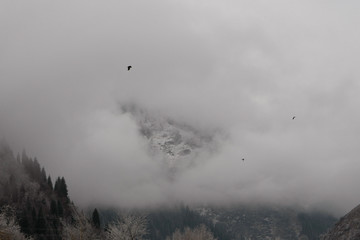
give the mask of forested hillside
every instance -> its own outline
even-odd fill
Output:
[[[13,151],[5,144],[0,145],[0,207],[9,206],[15,209],[15,213],[18,224],[22,232],[27,236],[33,236],[37,239],[60,239],[61,227],[60,218],[65,219],[71,217],[71,210],[67,187],[64,177],[58,177],[54,184],[50,175],[47,175],[45,169],[41,167],[37,159],[28,157],[24,150],[20,157],[19,153],[15,158]]]

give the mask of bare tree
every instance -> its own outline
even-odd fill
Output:
[[[166,240],[218,240],[213,236],[212,232],[207,229],[205,225],[204,226],[203,224],[198,227],[194,229],[186,228],[185,228],[184,232],[181,232],[178,228],[171,237],[167,237]]]
[[[69,222],[70,221],[63,221],[63,229],[62,236],[64,240],[85,240],[89,239],[93,240],[100,239],[99,232],[94,229],[90,221],[85,217],[83,213],[81,213],[74,207],[72,211],[73,220]]]
[[[147,221],[145,217],[144,216],[126,215],[124,216],[108,226],[107,232],[106,235],[106,239],[111,240],[140,240],[145,239],[144,237],[146,236],[148,232],[147,227]]]
[[[16,213],[15,208],[12,207],[8,205],[6,205],[1,208],[0,213],[0,239],[3,240],[29,240],[33,238],[26,237],[23,233],[20,232],[20,227],[16,219]]]

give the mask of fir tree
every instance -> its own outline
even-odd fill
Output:
[[[22,150],[21,159],[23,164],[26,164],[28,160],[28,158],[26,154],[25,149]]]
[[[58,215],[57,205],[55,200],[53,199],[52,198],[50,206],[50,210],[51,214],[56,215]]]
[[[13,187],[12,188],[11,192],[12,190],[11,196],[12,194],[12,201],[15,203],[17,203],[19,199],[19,196],[18,191],[16,187],[17,186]]]
[[[20,227],[22,232],[26,234],[31,234],[30,224],[29,224],[27,211],[25,208],[23,211],[22,209],[21,216],[19,222]]]
[[[55,182],[54,189],[55,192],[59,194],[59,193],[60,185],[59,187],[61,180],[60,182],[60,178],[59,176]]]
[[[64,177],[62,177],[61,180],[61,186],[60,184],[61,188],[60,186],[61,196],[62,196],[67,198],[68,196],[68,191],[66,183]]]
[[[41,171],[41,181],[43,182],[47,182],[46,172],[44,168],[44,166]]]
[[[10,191],[10,187],[8,182],[6,182],[3,186],[3,193],[4,197],[8,198],[9,197],[10,197],[11,192]]]
[[[54,190],[58,195],[60,197],[64,198],[68,198],[68,191],[65,179],[63,178],[65,177],[59,178],[61,177],[58,177],[55,183]]]
[[[95,208],[92,215],[92,224],[93,224],[95,228],[99,229],[100,227],[100,219],[99,214],[96,208]]]
[[[42,234],[46,232],[46,222],[43,212],[42,207],[40,207],[38,214],[36,223],[35,228],[36,226],[36,231],[38,234]]]
[[[31,205],[29,197],[29,195],[26,200],[26,207],[27,211],[30,211],[31,209]]]
[[[35,158],[32,165],[33,165],[32,168],[32,175],[33,179],[38,181],[40,184],[42,181],[41,170],[40,165],[36,157]]]
[[[22,183],[20,187],[19,193],[19,197],[20,199],[24,199],[25,198],[25,194],[26,192],[24,184]]]
[[[49,174],[47,181],[47,183],[50,189],[53,190],[53,184],[50,176]]]
[[[59,216],[63,216],[63,207],[60,201],[58,199],[57,204],[57,211]]]
[[[34,207],[32,207],[32,212],[31,217],[32,215],[32,221],[30,222],[35,222],[37,218],[36,213],[36,211]]]

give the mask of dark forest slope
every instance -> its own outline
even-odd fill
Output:
[[[58,177],[53,185],[51,177],[47,175],[45,169],[41,167],[38,161],[27,156],[24,151],[21,156],[15,157],[12,151],[5,143],[0,146],[0,207],[7,205],[14,207],[16,210],[16,215],[22,232],[37,239],[60,239],[61,225],[60,218],[66,218],[71,216],[70,209],[70,200],[68,196],[67,187],[65,179]]]

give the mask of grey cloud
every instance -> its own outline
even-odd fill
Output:
[[[311,2],[267,1],[146,1],[71,1],[51,2],[38,1],[4,2],[0,3],[0,28],[3,36],[0,41],[0,131],[19,149],[24,146],[32,155],[36,155],[53,176],[64,175],[69,182],[70,193],[76,201],[84,203],[99,202],[124,206],[131,205],[158,204],[169,200],[223,202],[248,201],[252,200],[330,206],[340,214],[356,205],[360,198],[356,190],[359,151],[356,145],[359,133],[359,94],[358,45],[360,34],[357,28],[359,3],[334,1]],[[164,171],[159,161],[148,156],[146,142],[138,133],[137,125],[127,114],[121,114],[118,108],[118,103],[133,102],[149,110],[187,123],[204,130],[222,129],[228,136],[216,154],[209,156],[193,169],[183,173],[175,182],[167,183]],[[134,67],[129,73],[126,69],[128,64]],[[238,161],[243,155],[247,160],[243,163]],[[97,186],[98,192],[93,192],[93,186]]]

